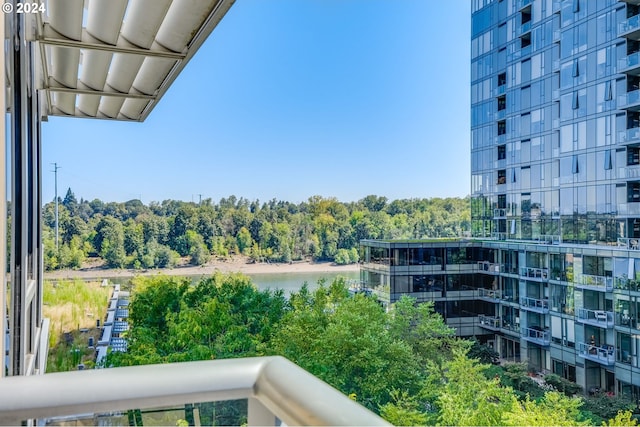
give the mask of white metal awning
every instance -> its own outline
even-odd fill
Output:
[[[144,121],[156,104],[191,58],[224,16],[235,0],[44,0],[44,13],[32,14],[33,39],[37,42],[38,87],[43,95],[43,116],[64,116],[139,121]]]

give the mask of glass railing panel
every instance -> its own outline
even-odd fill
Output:
[[[578,356],[583,358],[597,362],[606,365],[613,365],[615,362],[615,352],[613,346],[609,345],[602,347],[592,344],[581,342],[577,343]]]
[[[485,327],[489,329],[496,330],[500,328],[501,326],[501,320],[499,317],[495,317],[483,315],[479,315],[478,318],[481,327]]]
[[[583,288],[591,289],[601,291],[613,291],[613,277],[584,274],[581,277],[581,281],[577,285],[578,287]]]
[[[501,293],[499,290],[495,290],[480,288],[482,289],[478,289],[478,297],[480,298],[494,300],[500,300],[501,298]]]
[[[635,90],[624,94],[620,95],[617,102],[619,108],[624,108],[640,103],[640,90]]]
[[[541,313],[548,313],[549,309],[549,303],[548,299],[539,299],[527,297],[520,297],[520,304],[521,308]]]
[[[632,31],[640,29],[640,15],[636,15],[631,17],[624,21],[618,24],[618,37],[620,37],[624,34]]]
[[[528,341],[536,343],[542,345],[550,345],[550,336],[549,332],[545,330],[541,330],[533,328],[521,328],[521,337]]]
[[[545,280],[548,279],[548,269],[546,268],[524,267],[520,267],[520,276],[529,278],[533,278]]]
[[[602,327],[612,327],[614,324],[614,313],[609,311],[599,310],[595,310],[583,308],[578,308],[576,311],[576,317],[580,322]]]
[[[618,60],[617,66],[619,72],[623,72],[628,69],[634,68],[640,65],[640,52],[636,52],[629,55]]]

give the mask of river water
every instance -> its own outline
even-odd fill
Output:
[[[338,275],[350,279],[359,280],[359,271],[352,271],[350,272],[304,272],[276,273],[263,273],[251,274],[243,273],[250,277],[259,290],[272,289],[282,289],[287,296],[292,292],[298,291],[306,281],[310,290],[315,290],[318,286],[318,281],[324,278],[328,286]],[[127,278],[112,278],[108,281],[118,284],[125,284],[131,279]],[[197,275],[195,276],[187,276],[197,280],[203,277],[203,275]]]
[[[310,290],[317,288],[319,279],[325,278],[327,285],[331,283],[333,279],[341,276],[347,279],[359,279],[359,271],[349,272],[331,273],[327,272],[323,273],[302,273],[298,272],[294,273],[278,273],[256,274],[247,274],[261,291],[268,288],[275,289],[283,289],[287,295],[300,289],[304,282],[307,282]]]

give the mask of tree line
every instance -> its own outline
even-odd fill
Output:
[[[198,203],[167,200],[146,205],[139,200],[131,200],[123,203],[79,200],[69,188],[64,198],[59,199],[58,230],[58,246],[55,237],[55,202],[47,203],[43,209],[44,264],[46,269],[79,268],[88,257],[101,257],[110,268],[161,268],[174,266],[183,257],[188,257],[190,264],[199,265],[207,263],[212,256],[225,257],[235,254],[245,255],[256,261],[288,262],[307,259],[332,261],[341,264],[358,262],[358,244],[361,239],[412,239],[462,236],[470,230],[470,198],[444,198],[389,200],[385,197],[370,195],[356,202],[341,202],[334,198],[314,196],[301,203],[272,200],[264,203],[230,196],[216,203],[207,198]]]
[[[415,300],[404,296],[389,312],[382,308],[374,298],[361,294],[349,297],[343,278],[328,284],[321,282],[313,292],[306,285],[286,299],[282,291],[258,291],[248,277],[238,273],[227,275],[217,273],[194,284],[189,279],[159,276],[134,278],[129,320],[128,351],[124,353],[112,352],[107,359],[107,366],[120,366],[273,355],[282,355],[396,425],[520,426],[525,425],[637,425],[631,411],[637,406],[625,397],[606,396],[582,397],[578,386],[556,375],[549,376],[543,386],[532,380],[524,364],[491,365],[498,357],[492,349],[477,342],[456,338],[455,333],[434,310],[432,303],[415,304]],[[246,422],[246,400],[199,405],[201,421],[209,425],[240,425]]]

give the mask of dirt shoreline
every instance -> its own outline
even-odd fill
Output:
[[[217,271],[225,273],[230,272],[239,272],[247,274],[305,273],[325,273],[356,272],[360,270],[358,264],[344,265],[339,265],[329,262],[309,262],[277,263],[248,263],[246,259],[239,259],[235,258],[230,260],[217,260],[203,266],[194,266],[186,265],[168,269],[152,269],[144,270],[122,269],[111,269],[98,267],[75,270],[59,270],[45,273],[44,278],[49,280],[72,279],[81,279],[130,278],[137,276],[159,275],[184,276],[210,275]]]

